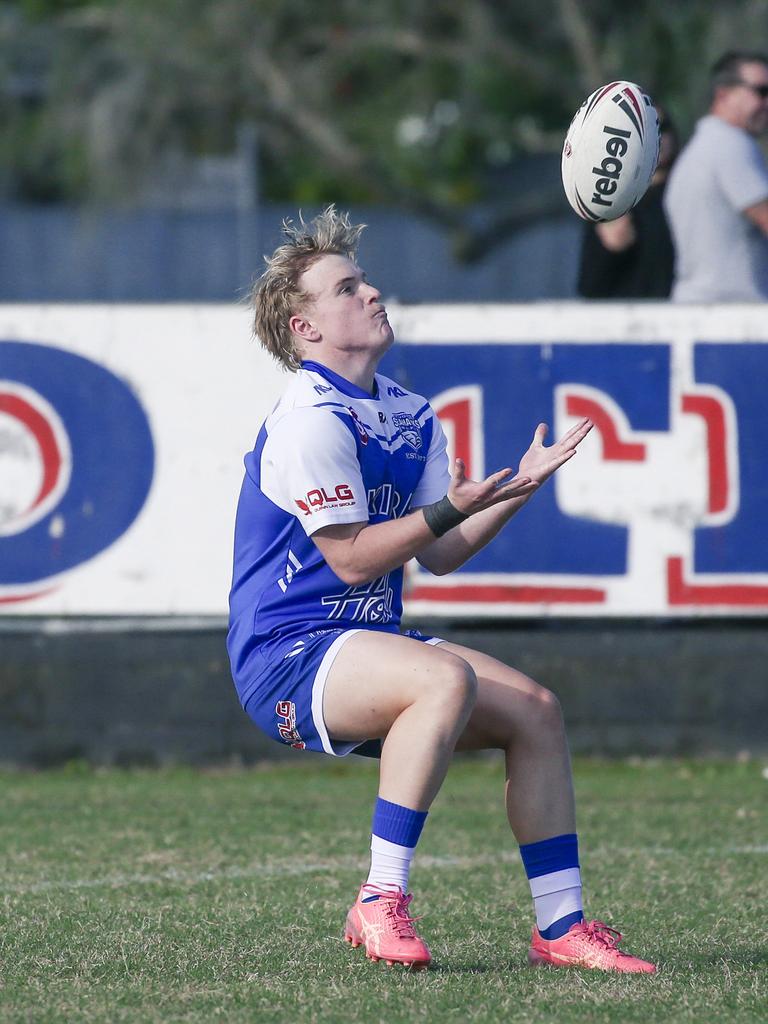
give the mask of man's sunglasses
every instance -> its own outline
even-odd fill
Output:
[[[751,90],[757,95],[764,99],[768,98],[768,84],[758,85],[741,80],[737,80],[732,84],[736,85],[740,85]]]

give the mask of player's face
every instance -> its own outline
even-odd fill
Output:
[[[739,74],[740,84],[733,86],[729,98],[736,113],[738,125],[754,136],[763,135],[768,129],[768,96],[760,93],[768,89],[768,67],[760,63],[746,63],[741,66]]]
[[[322,341],[341,351],[383,353],[392,344],[393,334],[379,291],[367,281],[365,274],[356,263],[344,256],[332,254],[322,257],[302,274],[299,286],[312,297],[303,314],[321,336]]]

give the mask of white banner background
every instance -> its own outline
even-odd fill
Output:
[[[0,605],[0,615],[83,615],[224,616],[227,610],[234,513],[242,475],[242,457],[252,446],[259,427],[285,385],[286,376],[251,338],[248,310],[235,306],[0,306],[0,338],[60,347],[99,363],[132,386],[149,417],[157,460],[152,488],[141,513],[125,534],[98,556],[44,583],[54,589],[44,597]],[[691,374],[691,348],[694,341],[766,341],[768,326],[765,306],[675,307],[664,304],[602,305],[567,303],[554,305],[389,307],[399,343],[466,342],[476,338],[491,344],[574,342],[668,342],[673,344],[673,386],[678,389]],[[557,607],[552,613],[609,615],[668,614],[646,552],[657,544],[662,561],[671,530],[677,545],[680,529],[673,516],[659,517],[650,506],[632,534],[631,570],[607,606],[596,609]],[[684,468],[661,437],[649,465],[657,475],[653,486],[666,488],[674,507],[676,490],[684,490],[691,508],[703,503],[704,454],[693,426],[685,446],[691,454]],[[606,512],[604,485],[582,483],[599,470],[585,445],[580,484],[569,466],[558,480],[558,499],[564,511],[579,515],[600,506],[602,518],[620,522],[626,512],[619,506]],[[420,613],[478,615],[478,608],[419,601],[413,609]],[[540,606],[484,608],[484,613],[525,614],[546,611]],[[0,599],[23,596],[25,587],[0,587]],[[3,487],[3,454],[0,450],[0,499]]]

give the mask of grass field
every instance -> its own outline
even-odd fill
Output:
[[[583,872],[589,911],[627,932],[626,947],[661,964],[656,977],[615,977],[575,971],[531,970],[524,965],[532,911],[523,871],[500,810],[501,764],[496,760],[457,760],[429,819],[413,873],[414,912],[426,914],[420,926],[435,955],[435,969],[415,974],[369,962],[341,940],[342,921],[366,866],[367,829],[375,786],[374,767],[365,762],[303,761],[250,771],[97,771],[76,767],[51,773],[0,773],[0,1022],[202,1022],[621,1021],[765,1022],[768,1017],[768,938],[764,905],[768,866],[768,774],[761,763],[579,762],[576,766]]]

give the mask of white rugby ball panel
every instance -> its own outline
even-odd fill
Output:
[[[634,206],[647,190],[658,160],[659,144],[658,117],[651,100],[634,82],[616,81],[595,90],[579,108],[569,127],[564,144],[561,165],[563,185],[570,205],[581,218],[593,222],[616,219]]]

